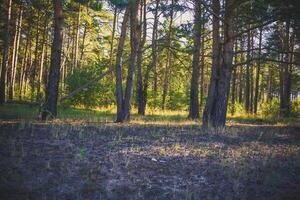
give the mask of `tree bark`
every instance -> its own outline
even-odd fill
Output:
[[[170,19],[169,29],[167,37],[167,58],[164,76],[163,88],[162,101],[162,110],[164,110],[165,109],[167,93],[169,84],[169,76],[171,71],[172,59],[171,50],[172,42],[173,26],[174,8],[174,0],[172,0],[171,4]]]
[[[146,14],[147,8],[146,1],[142,0],[140,12],[140,22],[144,22],[140,25],[140,30],[138,31],[140,34],[140,42],[137,54],[137,96],[138,110],[138,114],[141,115],[145,115],[145,101],[146,103],[145,96],[144,85],[142,72],[143,56],[143,49],[146,42],[147,32],[147,21]],[[145,79],[150,70],[148,70],[148,66],[145,73]],[[143,28],[142,33],[141,30],[142,26]]]
[[[233,69],[232,81],[231,94],[231,113],[233,116],[235,112],[235,108],[236,92],[236,87],[237,71],[237,66],[234,66]],[[238,44],[236,39],[235,46],[235,52],[237,52],[238,48]],[[234,62],[236,65],[237,61],[237,54],[235,54],[234,58]]]
[[[281,116],[288,116],[290,112],[290,89],[288,89],[289,87],[289,75],[290,77],[289,68],[289,59],[290,39],[290,20],[287,20],[285,26],[285,38],[283,44],[284,48],[284,52],[286,52],[283,57],[283,61],[286,63],[283,63],[282,70],[282,75],[281,82],[282,88],[280,102],[280,112]]]
[[[247,34],[247,57],[246,74],[246,79],[245,96],[245,108],[247,113],[251,112],[250,111],[250,76],[251,54],[251,35],[250,30]]]
[[[39,65],[40,63],[39,69],[39,73],[37,83],[37,91],[36,102],[39,103],[41,102],[41,85],[43,77],[44,69],[44,65],[45,47],[46,42],[47,44],[47,39],[48,21],[48,17],[46,14],[45,18],[43,34],[42,42],[41,47],[41,53],[40,60]]]
[[[131,102],[133,90],[133,78],[135,69],[137,53],[137,49],[139,48],[138,31],[138,10],[140,2],[140,0],[133,1],[135,2],[130,3],[130,42],[131,50],[129,64],[128,72],[127,76],[125,93],[124,102],[124,106],[123,121],[129,121],[130,119]]]
[[[74,63],[74,68],[75,70],[78,66],[78,54],[79,38],[80,29],[81,15],[81,5],[82,4],[78,3],[78,7],[77,20],[76,35],[75,40],[74,58],[73,65]]]
[[[13,59],[12,66],[10,85],[9,92],[9,100],[12,101],[13,101],[14,96],[15,84],[16,76],[17,72],[18,60],[19,53],[20,39],[22,26],[22,22],[23,10],[22,6],[19,7],[18,19],[16,23],[15,43],[14,51],[12,59]]]
[[[114,46],[115,30],[116,30],[117,14],[118,9],[116,5],[115,7],[114,14],[113,23],[113,27],[111,39],[110,54],[109,66],[112,67],[113,63],[113,60]]]
[[[259,57],[257,65],[256,73],[256,77],[255,81],[256,81],[255,85],[255,89],[254,106],[254,113],[257,114],[258,105],[259,91],[260,74],[261,62],[261,56],[262,40],[262,34],[263,30],[264,29],[260,28],[259,37],[259,55],[258,55]]]
[[[203,126],[206,127],[210,126],[216,127],[220,127],[225,126],[228,103],[228,98],[230,86],[230,82],[233,65],[232,63],[233,59],[233,48],[234,44],[233,37],[233,18],[234,0],[229,0],[225,1],[224,28],[224,39],[222,51],[220,53],[220,41],[219,18],[216,17],[220,14],[220,0],[213,0],[213,11],[218,15],[213,17],[213,57],[212,76],[210,84],[209,93],[207,100],[203,117]]]
[[[156,0],[156,4],[154,16],[154,22],[152,36],[152,55],[153,57],[151,65],[153,66],[151,66],[153,69],[154,74],[153,81],[153,88],[155,100],[156,100],[157,96],[157,83],[158,79],[157,68],[157,44],[158,32],[157,34],[158,28],[159,17],[158,14],[158,10],[160,2],[160,0]]]
[[[7,14],[5,35],[4,45],[3,52],[1,75],[0,82],[0,105],[4,103],[5,102],[6,84],[6,74],[8,62],[8,58],[10,42],[10,30],[11,12],[12,0],[6,0],[7,8]]]
[[[192,119],[198,119],[199,117],[199,84],[200,68],[199,61],[200,63],[200,58],[201,38],[201,20],[201,2],[196,0],[194,1],[195,5],[194,34],[194,45],[193,54],[192,71],[192,75],[190,93],[190,95],[189,116],[188,117]]]
[[[38,13],[37,17],[36,30],[36,40],[34,57],[33,66],[31,70],[30,84],[31,88],[31,101],[34,101],[35,85],[35,80],[38,67],[39,63],[39,57],[38,59],[39,49],[39,38],[40,20],[40,13],[41,12],[37,11]]]
[[[63,35],[63,26],[64,22],[62,4],[62,0],[53,0],[54,8],[54,37],[51,49],[51,59],[50,68],[49,79],[46,92],[46,97],[44,106],[42,110],[42,119],[45,120],[49,117],[51,118],[56,117],[57,113],[57,108],[58,90],[60,74],[61,60],[62,47]]]
[[[116,60],[115,72],[116,74],[116,83],[117,111],[117,117],[116,122],[122,122],[123,120],[123,97],[122,76],[122,59],[123,51],[126,35],[127,29],[127,25],[129,18],[129,7],[127,7],[124,15],[122,24],[121,29],[121,34],[119,40],[117,53]]]

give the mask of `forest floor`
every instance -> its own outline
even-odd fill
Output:
[[[33,115],[37,111],[20,105],[6,105],[0,108],[0,199],[123,199],[135,200],[174,199],[204,199],[211,200],[222,199],[285,200],[296,200],[300,198],[300,126],[295,123],[289,125],[258,120],[250,122],[234,120],[224,129],[202,129],[198,122],[191,122],[177,116],[162,119],[158,116],[144,119],[134,119],[133,123],[127,124],[116,124],[112,122],[110,117],[98,121],[79,119],[66,120],[60,120],[44,123],[33,119]],[[89,113],[83,114],[91,117]]]

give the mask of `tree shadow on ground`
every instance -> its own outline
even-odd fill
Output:
[[[4,199],[39,199],[43,198],[58,199],[297,199],[299,189],[299,127],[241,126],[235,126],[218,130],[205,130],[196,126],[143,125],[103,123],[96,125],[40,124],[1,124],[0,133],[0,153],[1,157],[0,166],[1,171],[0,192]]]

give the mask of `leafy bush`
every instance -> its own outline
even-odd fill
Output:
[[[114,102],[114,96],[111,85],[111,80],[105,78],[92,85],[91,85],[83,90],[81,92],[65,102],[68,105],[77,106],[79,105],[84,107],[89,108],[100,106],[107,106]],[[95,78],[100,74],[101,74],[103,70],[99,69],[102,66],[91,67],[82,69],[78,69],[74,70],[73,74],[68,77],[66,81],[66,90],[68,94]]]
[[[279,99],[274,99],[270,102],[265,102],[260,105],[260,106],[262,113],[265,117],[269,117],[276,118],[280,116],[280,104]]]

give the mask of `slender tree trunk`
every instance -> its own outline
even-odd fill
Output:
[[[82,65],[83,55],[84,55],[85,43],[87,32],[88,27],[87,26],[89,25],[85,24],[84,29],[82,40],[82,44],[80,56],[80,65]]]
[[[33,67],[32,67],[30,83],[31,87],[31,101],[34,101],[35,85],[35,83],[36,75],[39,63],[39,55],[38,57],[39,51],[39,40],[40,18],[40,12],[38,11],[37,21],[36,26],[36,43],[34,57]]]
[[[126,35],[127,29],[127,25],[129,18],[129,11],[130,13],[129,7],[127,7],[124,15],[122,24],[121,29],[121,33],[118,45],[118,49],[117,51],[115,71],[116,75],[116,87],[117,107],[117,117],[116,122],[122,122],[123,120],[123,99],[122,74],[122,58],[124,46]]]
[[[157,83],[158,79],[157,66],[157,49],[158,27],[159,18],[158,14],[158,10],[160,2],[160,0],[156,0],[156,4],[154,16],[154,22],[152,36],[152,53],[153,57],[152,62],[152,67],[154,72],[153,83],[153,88],[155,100],[156,100],[157,96]]]
[[[284,47],[284,51],[285,53],[282,59],[284,62],[284,63],[281,70],[282,70],[282,74],[281,83],[282,87],[281,96],[280,101],[281,99],[280,106],[280,112],[281,116],[288,116],[290,112],[290,90],[288,89],[289,81],[289,75],[290,77],[289,70],[289,60],[290,40],[290,20],[288,20],[287,19],[285,28],[286,28],[285,32]]]
[[[2,57],[3,55],[2,61],[2,65],[0,83],[0,105],[4,103],[5,102],[6,84],[6,74],[8,63],[10,40],[10,30],[11,12],[12,0],[6,0],[7,12],[6,26],[5,35],[4,45],[3,52]]]
[[[31,40],[32,38],[30,33],[29,48],[29,54],[28,58],[29,57],[26,63],[26,69],[24,77],[24,80],[25,84],[23,96],[26,96],[27,92],[28,85],[30,80],[30,76],[31,70],[33,64],[32,53],[31,48],[32,50],[32,40]]]
[[[259,37],[259,55],[258,55],[259,57],[257,65],[256,73],[256,77],[255,81],[256,81],[255,85],[255,89],[254,106],[254,113],[257,114],[258,103],[259,93],[259,88],[260,76],[261,60],[261,56],[262,40],[262,32],[263,32],[262,28],[260,28]]]
[[[7,73],[7,77],[8,97],[8,101],[11,102],[13,101],[13,78],[15,63],[14,65],[16,54],[17,54],[16,50],[18,34],[18,18],[16,18],[15,21],[14,29],[13,44],[11,49],[10,64]]]
[[[171,6],[170,17],[170,21],[168,34],[167,39],[167,58],[165,71],[164,76],[163,88],[162,101],[162,110],[166,109],[165,108],[167,94],[169,82],[169,78],[171,69],[172,59],[171,51],[172,41],[173,24],[174,10],[174,0],[172,0]]]
[[[193,54],[192,71],[192,75],[190,93],[189,117],[189,118],[194,119],[198,119],[199,117],[199,86],[200,66],[200,58],[201,38],[201,20],[202,22],[201,15],[201,2],[196,0],[194,1],[195,5],[195,9],[194,30],[194,45]]]
[[[39,69],[39,73],[37,83],[37,91],[36,102],[39,103],[41,102],[41,86],[44,70],[44,63],[45,47],[45,43],[47,43],[47,38],[48,22],[48,18],[49,17],[45,16],[45,21],[44,26],[43,37],[41,47],[41,55],[39,65],[40,63]]]
[[[157,40],[158,34],[157,36],[158,18],[158,9],[160,1],[161,0],[156,0],[156,4],[154,16],[154,20],[152,36],[152,60],[150,64],[148,65],[144,76],[146,76],[144,78],[142,90],[142,96],[141,107],[139,112],[143,115],[145,114],[146,106],[147,102],[148,90],[149,79],[151,70],[153,69],[154,73],[154,88],[153,86],[154,94],[155,101],[156,103],[157,93],[157,74],[156,70],[157,60]],[[147,27],[145,23],[144,25],[144,29],[145,31]],[[146,13],[146,7],[144,7],[144,13]],[[146,21],[146,15],[144,15],[144,21]],[[147,32],[144,32],[144,38],[146,33]],[[145,5],[146,5],[145,1],[144,4]]]
[[[22,94],[24,83],[25,76],[27,69],[28,52],[30,50],[28,50],[31,37],[30,39],[30,30],[28,30],[28,34],[26,38],[26,42],[24,56],[22,60],[20,76],[19,85],[20,89],[19,87],[19,100],[22,100]]]
[[[250,74],[250,112],[253,113],[254,103],[254,79],[253,81],[254,77],[254,68],[253,61],[251,61]],[[251,60],[253,60],[254,56],[254,31],[251,35]]]
[[[137,53],[137,49],[139,48],[138,31],[138,7],[139,9],[140,0],[136,0],[136,1],[131,3],[130,6],[130,29],[131,27],[130,34],[130,41],[131,51],[129,63],[128,73],[126,83],[125,95],[124,100],[124,106],[123,121],[129,121],[130,119],[131,101],[133,89],[133,79],[136,61]]]
[[[272,84],[273,80],[272,82],[273,76],[273,72],[270,66],[268,68],[268,73],[267,88],[267,101],[268,103],[272,101],[272,95],[273,91],[272,87],[273,83]]]
[[[45,120],[49,117],[51,118],[56,117],[57,113],[57,108],[58,90],[60,73],[61,61],[62,48],[63,32],[63,26],[64,22],[62,6],[62,0],[55,0],[53,1],[54,5],[54,37],[51,50],[51,58],[49,78],[48,84],[46,92],[46,97],[44,107],[42,111],[42,119]]]
[[[243,92],[244,84],[243,77],[244,73],[243,72],[243,65],[240,65],[239,72],[239,89],[238,102],[241,104],[243,101]],[[243,37],[241,37],[240,44],[240,48],[242,52],[244,49],[244,44]],[[244,61],[244,53],[240,53],[242,54],[239,56],[241,56],[240,61],[242,64]]]
[[[231,113],[233,116],[235,112],[235,108],[236,92],[236,86],[237,72],[237,68],[235,65],[233,68],[232,82],[231,95]],[[238,55],[236,54],[235,53],[234,59],[234,63],[237,64],[237,59]],[[235,46],[235,52],[237,52],[238,48],[238,44],[236,39]]]
[[[80,29],[81,15],[81,5],[82,4],[78,3],[78,8],[77,23],[76,31],[75,44],[74,55],[74,59],[73,63],[75,70],[78,66],[78,54],[79,38]]]
[[[146,1],[144,0],[142,0],[140,12],[140,21],[142,24],[140,25],[140,29],[143,27],[143,34],[141,34],[141,31],[142,30],[139,30],[141,38],[140,37],[140,42],[137,54],[137,96],[138,110],[138,114],[141,115],[145,115],[145,103],[144,105],[145,99],[144,88],[142,72],[143,56],[143,49],[146,42],[147,32],[147,27],[146,14],[147,8]]]
[[[117,13],[118,9],[116,5],[115,8],[114,13],[113,26],[112,33],[111,42],[110,51],[110,55],[109,66],[112,67],[113,63],[114,46],[114,42],[116,27],[117,17]]]
[[[201,48],[201,65],[200,86],[201,84],[200,91],[200,104],[199,106],[202,110],[203,105],[204,95],[204,88],[205,84],[204,79],[204,75],[205,59],[205,37],[206,36],[202,35]],[[205,23],[203,23],[202,29],[204,32],[205,27]],[[202,14],[203,12],[203,18],[205,17],[205,13],[203,8]]]
[[[14,96],[15,84],[16,76],[17,72],[18,58],[19,52],[20,40],[22,25],[22,21],[23,11],[22,6],[20,6],[18,15],[18,19],[16,23],[15,43],[15,45],[14,50],[15,48],[15,50],[13,54],[14,55],[12,59],[13,59],[12,66],[11,66],[12,68],[10,84],[9,93],[9,100],[12,101],[13,101]]]
[[[251,59],[251,34],[250,30],[247,34],[247,56],[246,73],[246,79],[245,96],[245,108],[247,113],[251,112],[250,111],[250,79],[250,75]]]

